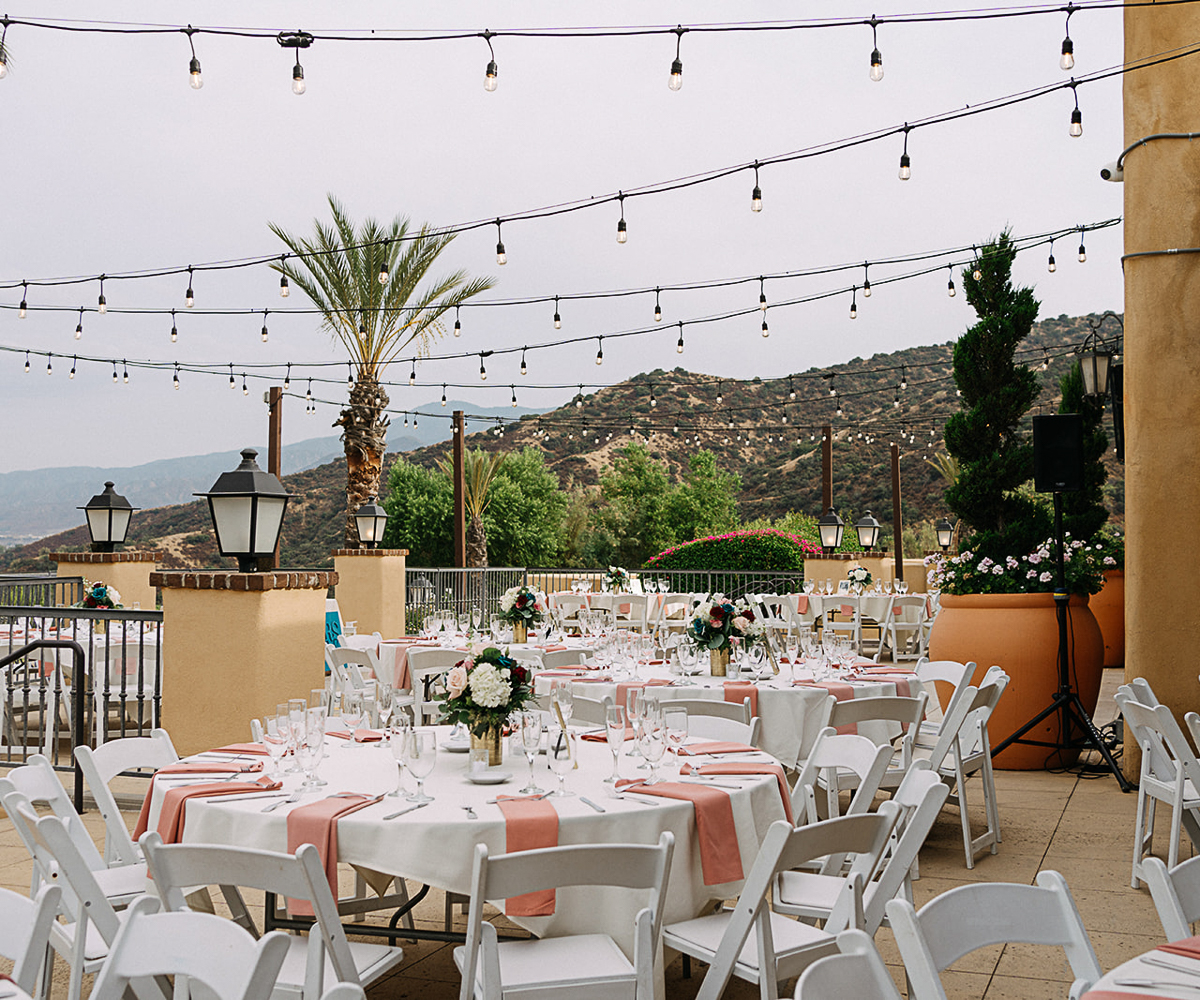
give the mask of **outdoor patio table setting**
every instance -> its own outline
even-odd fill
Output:
[[[1115,967],[1098,980],[1093,988],[1083,995],[1090,1000],[1105,1000],[1109,997],[1158,997],[1184,999],[1200,996],[1200,938],[1190,938],[1163,945]]]

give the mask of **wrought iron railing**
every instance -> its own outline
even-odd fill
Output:
[[[83,577],[59,577],[53,574],[0,574],[0,606],[36,607],[40,608],[70,606],[82,599]]]

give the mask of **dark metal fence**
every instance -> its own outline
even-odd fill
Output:
[[[525,584],[548,593],[570,591],[581,583],[594,593],[604,591],[605,570],[531,567],[492,567],[477,569],[409,567],[407,571],[406,614],[408,632],[415,635],[429,615],[447,614],[461,619],[470,615],[486,624],[491,615],[498,613],[501,595],[509,588]],[[793,593],[801,590],[803,582],[802,572],[772,572],[729,570],[662,570],[638,574],[637,587],[659,591],[705,594],[720,593],[732,598],[761,593]]]
[[[71,768],[74,746],[83,743],[94,746],[113,738],[149,734],[159,723],[161,713],[162,661],[162,611],[85,609],[72,607],[36,607],[0,605],[0,763],[20,763],[33,753],[44,753],[56,767]],[[82,668],[76,663],[70,645],[77,642],[84,652]]]
[[[83,577],[58,577],[52,574],[0,574],[0,606],[37,607],[41,608],[71,606],[82,599]]]

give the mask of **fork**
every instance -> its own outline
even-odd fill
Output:
[[[466,813],[468,818],[472,820],[476,820],[479,818],[471,805],[463,805],[462,808]]]
[[[282,800],[273,802],[262,808],[261,812],[266,813],[270,812],[282,805],[296,802],[300,799],[304,792],[303,788],[297,788],[290,796]]]

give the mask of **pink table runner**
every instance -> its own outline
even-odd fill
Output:
[[[224,782],[191,784],[169,789],[164,795],[158,823],[157,830],[165,843],[177,843],[181,838],[185,823],[186,802],[192,797],[207,798],[232,794],[276,790],[282,787],[282,783],[263,776],[253,782]],[[138,839],[147,829],[154,787],[152,782],[144,800],[132,838]]]
[[[506,825],[506,851],[510,853],[558,846],[558,812],[544,798],[497,796],[497,804],[504,814]],[[535,916],[552,915],[555,910],[555,890],[549,889],[524,894],[506,900],[505,913],[512,916]]]

